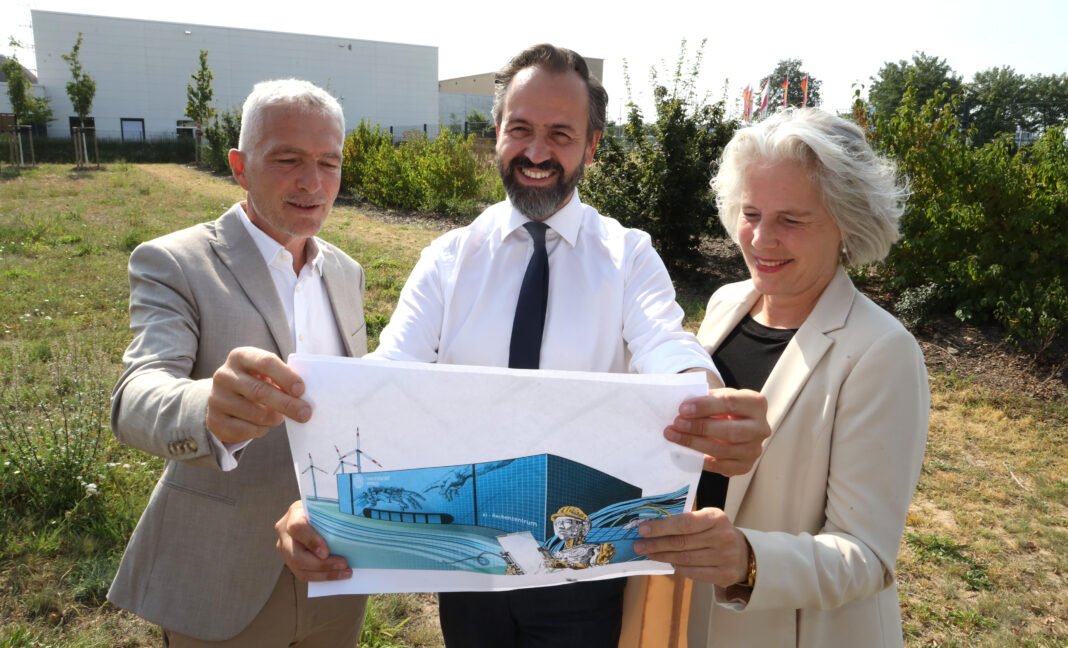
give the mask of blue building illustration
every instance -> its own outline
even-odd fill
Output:
[[[541,454],[526,457],[474,464],[367,473],[337,474],[338,506],[341,513],[372,519],[435,525],[455,524],[487,528],[506,533],[529,531],[538,542],[545,542],[554,536],[551,516],[565,506],[577,507],[584,511],[596,511],[617,503],[641,498],[641,488],[588,466],[553,454]]]

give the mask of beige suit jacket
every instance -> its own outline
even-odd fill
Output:
[[[909,505],[919,476],[925,448],[930,404],[928,382],[922,354],[914,339],[898,321],[855,290],[845,271],[840,269],[784,352],[762,390],[768,400],[771,433],[760,459],[749,473],[730,479],[724,510],[749,539],[756,556],[759,576],[748,600],[729,601],[724,589],[696,583],[690,612],[689,646],[834,647],[890,647],[904,644],[894,570]],[[712,296],[698,337],[707,348],[715,349],[758,299],[751,280],[723,287]]]
[[[284,310],[265,263],[234,207],[214,222],[198,225],[140,245],[130,257],[130,321],[135,336],[124,356],[125,371],[112,392],[112,428],[119,441],[168,460],[163,473],[132,536],[107,598],[113,603],[165,628],[205,640],[226,640],[246,628],[272,592],[283,564],[275,546],[274,524],[299,495],[284,423],[241,450],[236,469],[222,473],[204,422],[212,375],[235,346],[254,346],[274,352],[284,359],[294,348]],[[323,279],[347,354],[361,357],[367,350],[362,306],[364,279],[362,268],[338,248],[320,241],[325,256]]]

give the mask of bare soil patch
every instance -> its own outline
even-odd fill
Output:
[[[1002,394],[1028,397],[1046,401],[1054,401],[1068,398],[1068,349],[1063,339],[1040,354],[1027,353],[1004,342],[1004,331],[995,324],[975,325],[962,322],[951,315],[938,315],[920,326],[911,328],[922,349],[929,369],[936,368]],[[886,289],[874,278],[859,286],[862,291],[891,313],[898,295]]]

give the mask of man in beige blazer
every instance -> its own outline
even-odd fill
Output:
[[[304,583],[296,582],[276,551],[272,526],[299,494],[282,414],[304,421],[311,415],[299,377],[282,360],[293,351],[361,356],[367,351],[362,302],[363,269],[340,249],[315,238],[338,193],[345,120],[336,99],[308,82],[290,80],[259,83],[245,102],[239,148],[229,152],[234,177],[247,197],[215,220],[140,245],[130,257],[130,315],[134,338],[123,357],[125,370],[112,393],[112,427],[117,437],[126,444],[166,459],[166,466],[128,546],[108,596],[111,602],[162,626],[165,646],[354,646],[366,597],[348,596],[308,600]]]

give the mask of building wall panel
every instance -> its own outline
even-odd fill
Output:
[[[85,71],[98,82],[92,112],[100,137],[120,137],[120,118],[144,118],[146,137],[174,137],[177,121],[185,119],[186,87],[199,66],[199,50],[209,50],[208,63],[214,75],[215,106],[220,109],[239,107],[255,83],[267,79],[301,77],[326,88],[341,100],[348,131],[364,119],[387,127],[429,124],[435,133],[438,117],[437,47],[433,47],[190,24],[149,21],[33,10],[32,15],[39,78],[44,94],[50,97],[56,117],[49,134],[64,135],[73,110],[64,88],[71,75],[62,55],[70,52],[79,32],[84,34],[80,58]]]

